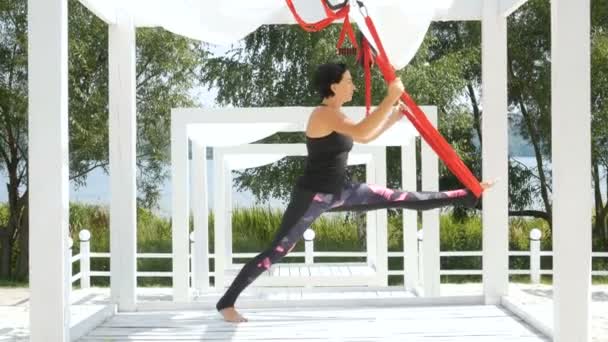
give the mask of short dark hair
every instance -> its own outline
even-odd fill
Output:
[[[344,74],[347,70],[346,64],[342,63],[326,63],[318,66],[315,72],[314,78],[313,80],[314,86],[317,90],[321,98],[322,99],[331,97],[335,95],[331,89],[331,85],[337,83],[341,81]]]

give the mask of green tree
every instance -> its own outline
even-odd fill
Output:
[[[7,188],[9,212],[6,227],[0,227],[0,246],[1,250],[0,277],[5,278],[10,275],[13,262],[19,255],[18,250],[27,250],[27,203],[27,134],[27,30],[26,1],[7,1],[0,1],[0,169],[8,178]],[[18,261],[21,272],[27,272],[27,262],[22,259]]]
[[[601,25],[594,25],[592,32],[592,52],[591,56],[592,66],[592,148],[592,171],[595,208],[595,218],[594,225],[597,241],[596,248],[606,248],[608,241],[608,199],[603,197],[601,191],[603,183],[604,189],[608,189],[608,177],[606,173],[608,169],[608,57],[608,26],[606,20],[608,16],[608,1],[596,1],[597,5],[593,7],[599,12],[603,10],[604,16],[593,16],[599,19],[593,23],[601,23]]]
[[[198,69],[207,54],[201,44],[159,29],[137,29],[137,116],[138,182],[139,204],[150,207],[156,204],[161,182],[166,176],[169,151],[170,111],[172,107],[195,105],[190,93],[197,82]],[[28,274],[27,165],[27,2],[19,0],[0,0],[0,132],[0,171],[8,176],[9,219],[6,227],[0,227],[0,278],[26,279]],[[93,169],[100,168],[108,171],[108,26],[88,11],[77,0],[69,0],[69,96],[70,179],[80,186],[86,185],[87,176]]]
[[[364,105],[364,82],[362,69],[355,64],[353,57],[336,56],[335,47],[340,27],[335,25],[323,31],[312,34],[305,32],[296,26],[267,25],[260,28],[245,38],[241,45],[235,47],[225,56],[210,58],[203,69],[205,72],[200,79],[210,87],[214,86],[218,88],[217,100],[220,105],[249,106],[315,106],[320,101],[309,84],[316,65],[330,61],[341,61],[346,63],[353,74],[356,86],[360,91],[356,92],[350,105]],[[437,104],[442,112],[453,113],[449,118],[441,118],[440,129],[457,137],[459,143],[455,147],[463,154],[474,156],[476,150],[471,139],[470,121],[465,112],[465,106],[456,100],[463,92],[465,84],[461,74],[468,72],[468,66],[464,67],[459,61],[479,57],[463,48],[449,56],[439,55],[432,49],[432,44],[438,44],[439,38],[429,35],[413,62],[400,75],[411,95],[421,104]],[[236,182],[242,188],[248,188],[260,199],[267,199],[271,196],[287,198],[293,184],[302,167],[302,159],[287,159],[271,165],[239,173]],[[389,186],[398,187],[400,182],[399,148],[388,148]],[[378,71],[374,68],[372,87],[373,100],[376,104],[385,93],[385,83]],[[263,142],[277,141],[304,142],[303,134],[278,134],[263,140]],[[363,168],[353,168],[348,176],[355,179],[362,179]],[[469,65],[474,65],[475,61],[469,61]]]
[[[217,87],[218,93],[216,100],[220,105],[232,105],[242,107],[301,106],[314,106],[320,102],[310,83],[316,65],[332,60],[346,62],[352,71],[357,71],[353,60],[336,56],[335,45],[340,27],[334,26],[316,34],[311,34],[303,31],[295,25],[265,25],[249,35],[237,46],[231,49],[226,55],[208,59],[202,69],[201,80],[210,87]],[[265,167],[247,170],[239,173],[235,180],[240,188],[249,188],[259,200],[271,197],[287,198],[295,181],[303,166],[303,158],[289,158]],[[260,142],[304,142],[303,134],[278,133]],[[353,97],[353,104],[361,104],[365,102],[360,91]],[[355,77],[358,89],[362,89],[361,77]],[[375,87],[380,87],[379,75],[375,74]],[[380,91],[375,89],[376,98]],[[360,173],[359,168],[353,173]]]
[[[536,165],[533,169],[520,164],[515,166],[517,172],[510,177],[518,177],[524,180],[526,190],[510,194],[512,200],[518,196],[526,197],[521,201],[515,202],[514,206],[530,205],[533,198],[540,198],[543,210],[520,210],[520,215],[540,217],[551,223],[552,208],[551,193],[551,174],[549,164],[551,160],[551,87],[550,2],[546,0],[531,0],[509,18],[509,102],[516,115],[511,116],[519,132],[533,147]],[[592,121],[592,174],[595,211],[594,234],[597,246],[604,246],[608,240],[608,201],[601,195],[602,183],[605,187],[608,182],[606,175],[608,168],[608,109],[605,102],[608,97],[608,0],[593,0],[592,5],[591,39]]]
[[[551,149],[550,114],[550,93],[551,89],[550,72],[550,14],[549,1],[539,0],[531,0],[515,13],[508,18],[508,63],[509,89],[509,104],[513,113],[511,117],[513,125],[524,138],[532,145],[536,167],[530,168],[520,163],[513,163],[516,177],[522,177],[525,181],[525,189],[509,193],[514,197],[521,196],[526,196],[527,201],[511,204],[516,208],[521,209],[518,213],[512,211],[510,215],[539,217],[545,219],[550,225],[552,214],[551,191],[551,174],[546,165],[550,158]],[[532,203],[532,198],[540,198],[542,207],[537,210],[526,210]]]

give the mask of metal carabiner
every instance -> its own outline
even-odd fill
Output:
[[[357,5],[361,14],[364,18],[367,18],[369,15],[369,13],[363,1],[359,0],[356,0]]]
[[[331,0],[324,0],[324,1],[328,8],[329,8],[334,11],[340,10],[348,4],[349,0],[345,0],[341,3],[335,4],[337,5],[331,5],[333,4],[329,1]]]

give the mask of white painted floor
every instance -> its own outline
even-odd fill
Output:
[[[546,338],[506,311],[495,306],[473,305],[475,306],[452,306],[396,307],[385,308],[371,307],[343,308],[318,308],[246,309],[242,312],[250,321],[245,323],[235,324],[222,321],[217,313],[211,310],[199,311],[172,311],[125,313],[118,314],[102,324],[79,341],[265,341],[358,341],[362,342],[373,341],[440,341],[493,342],[512,341],[527,342],[548,341]]]
[[[370,336],[386,341],[396,340],[403,341],[525,341],[544,341],[541,337],[503,308],[477,305],[482,291],[482,284],[441,284],[441,296],[452,296],[449,301],[417,298],[412,294],[395,288],[361,289],[357,291],[343,291],[339,288],[321,290],[317,288],[254,288],[246,290],[237,303],[251,321],[247,326],[236,326],[223,322],[212,308],[219,295],[215,293],[200,295],[194,303],[179,305],[171,302],[171,288],[138,288],[138,303],[142,312],[131,314],[119,314],[103,323],[103,318],[93,325],[97,330],[90,331],[85,340],[95,340],[95,334],[103,333],[112,324],[141,322],[132,327],[138,330],[126,334],[130,339],[153,340],[146,333],[160,333],[171,324],[182,326],[171,340],[179,341],[179,334],[186,334],[185,340],[199,340],[203,334],[207,340],[213,334],[224,333],[223,338],[253,339],[248,334],[261,334],[272,326],[278,337],[274,340],[320,340],[318,332],[328,330],[350,331],[342,335],[326,333],[324,340],[345,341],[370,341]],[[0,289],[0,341],[29,341],[29,292],[27,288]],[[552,329],[552,290],[550,286],[510,283],[509,299],[541,323]],[[86,322],[97,313],[107,310],[109,295],[108,287],[74,291],[72,298],[72,326]],[[593,287],[592,318],[592,342],[608,342],[608,285],[597,285]],[[514,327],[516,337],[506,335],[502,325],[494,327],[497,322],[503,322],[505,327]],[[350,333],[361,332],[360,327],[365,327],[361,335],[353,338]],[[124,332],[124,328],[113,327],[117,333]],[[119,340],[120,334],[105,341]],[[271,307],[263,309],[260,302]],[[268,339],[275,335],[260,335]],[[458,305],[446,306],[447,302]],[[488,337],[490,331],[496,335]]]

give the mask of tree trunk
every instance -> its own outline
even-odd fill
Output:
[[[11,254],[12,250],[10,242],[10,237],[8,233],[7,234],[8,228],[6,227],[1,229],[0,230],[0,275],[0,279],[9,279],[11,275]]]
[[[367,232],[366,221],[366,214],[361,212],[357,212],[358,213],[355,213],[356,217],[357,227],[357,236],[359,241],[363,241],[363,242],[365,246]]]
[[[470,80],[467,83],[467,92],[469,96],[472,106],[474,119],[473,124],[479,140],[480,144],[480,150],[483,145],[482,135],[481,128],[481,113],[475,94],[472,82]]]
[[[603,211],[601,191],[601,182],[599,172],[599,166],[596,160],[593,160],[592,176],[593,180],[595,209],[595,224],[594,229],[600,241],[605,241],[606,237],[605,225],[603,221]]]
[[[598,244],[603,250],[601,251],[608,251],[608,212],[607,207],[596,214],[595,229],[598,239]]]
[[[521,113],[524,118],[531,142],[532,143],[539,176],[541,197],[545,208],[548,223],[549,223],[552,228],[552,205],[549,199],[549,197],[546,178],[544,174],[542,155],[540,147],[540,138],[532,119],[523,100],[520,89],[519,93],[514,94],[518,106],[520,107]],[[508,66],[508,70],[512,80],[517,79],[513,71],[512,62],[509,58]]]
[[[20,223],[19,247],[20,251],[16,272],[16,278],[19,280],[27,280],[29,277],[29,214],[27,205],[23,205],[21,212]],[[26,202],[27,204],[27,198],[28,197],[24,196]]]
[[[19,197],[19,185],[17,168],[17,164],[11,161],[7,166],[9,181],[7,185],[9,215],[8,216],[8,224],[4,232],[5,237],[2,237],[2,259],[3,269],[5,264],[7,269],[6,278],[3,279],[12,279],[14,275],[12,271],[13,264],[14,250],[19,233],[19,223],[21,212]],[[7,242],[4,242],[5,238]],[[4,273],[2,275],[4,278]]]

